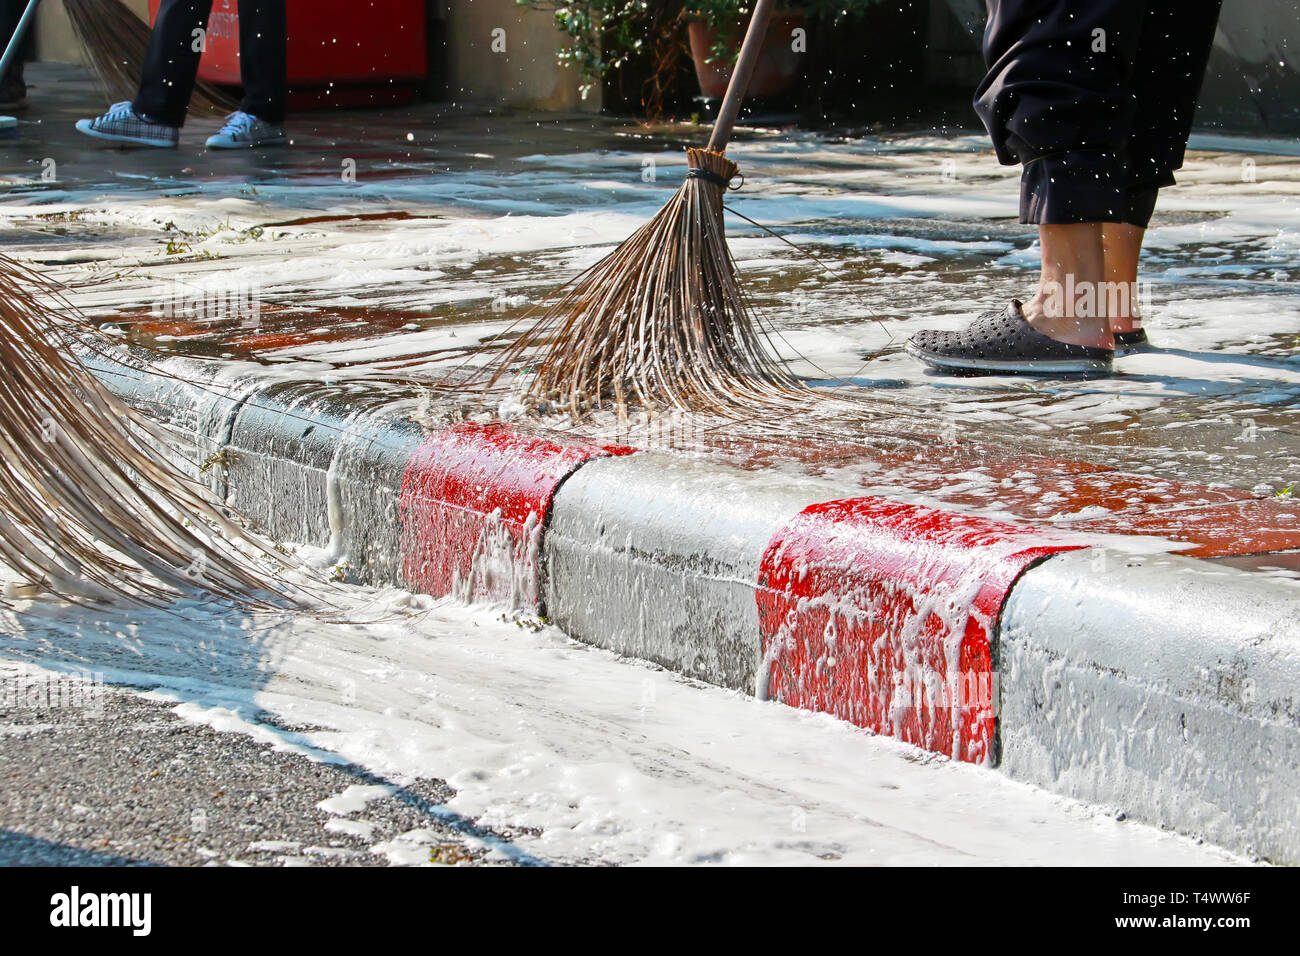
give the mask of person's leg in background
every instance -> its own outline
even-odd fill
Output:
[[[76,128],[86,135],[117,144],[173,148],[177,146],[195,84],[202,47],[200,30],[206,30],[213,0],[161,0],[142,69],[140,87],[134,100],[115,104],[101,117],[77,121]]]
[[[241,74],[244,90],[242,110],[268,123],[282,124],[285,118],[287,99],[287,29],[285,0],[239,0]]]
[[[1130,85],[1136,108],[1131,133],[1124,150],[1129,196],[1126,214],[1120,223],[1104,225],[1102,238],[1107,282],[1124,283],[1133,292],[1118,299],[1129,306],[1108,317],[1119,346],[1138,346],[1144,344],[1136,293],[1141,246],[1155,205],[1158,189],[1175,184],[1173,172],[1181,167],[1212,45],[1222,0],[1148,0]]]
[[[202,46],[195,34],[196,30],[206,30],[213,0],[162,0],[155,20],[148,51],[143,67],[140,88],[132,104],[136,114],[152,122],[178,128],[183,125],[196,81]]]
[[[244,95],[240,110],[228,117],[223,129],[207,140],[207,147],[227,149],[285,144],[286,140],[283,124],[287,105],[287,26],[285,0],[239,0],[240,46],[240,66]]]
[[[31,50],[32,36],[29,31],[15,60],[0,80],[0,110],[21,110],[27,107],[26,88],[23,65]],[[27,6],[27,0],[0,0],[0,54],[6,49]]]

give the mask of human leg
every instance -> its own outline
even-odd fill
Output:
[[[143,67],[140,88],[132,104],[136,113],[156,123],[177,127],[183,126],[196,79],[202,46],[200,30],[206,30],[213,0],[162,0],[155,20],[148,51]]]
[[[241,110],[268,123],[281,124],[285,118],[287,95],[287,72],[286,63],[287,29],[285,0],[239,0],[241,76],[245,92]]]

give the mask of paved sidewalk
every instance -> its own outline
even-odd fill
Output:
[[[1146,321],[1159,351],[1119,360],[1117,377],[1095,382],[956,378],[928,374],[901,352],[905,337],[918,326],[958,326],[973,313],[1027,292],[1032,279],[1032,233],[1015,221],[1015,172],[998,166],[974,133],[839,137],[773,130],[746,133],[735,149],[749,182],[729,203],[815,253],[836,275],[737,219],[728,223],[743,277],[779,335],[778,346],[811,379],[833,377],[867,405],[852,420],[826,422],[841,444],[792,450],[790,436],[766,426],[708,431],[708,422],[634,427],[625,435],[612,422],[593,422],[590,433],[633,443],[858,480],[865,488],[917,495],[965,508],[1105,532],[1165,536],[1209,555],[1292,550],[1298,542],[1280,510],[1254,503],[1272,497],[1285,506],[1300,472],[1296,403],[1300,395],[1300,298],[1293,280],[1300,248],[1300,160],[1263,153],[1191,152],[1180,186],[1162,198],[1143,262],[1154,305]],[[97,147],[71,130],[71,120],[97,107],[87,83],[71,68],[37,65],[33,101],[19,140],[0,151],[0,181],[10,183],[0,221],[5,250],[72,284],[71,298],[126,339],[181,354],[256,364],[273,380],[422,379],[465,359],[654,211],[681,179],[680,145],[698,136],[696,129],[648,130],[604,119],[449,113],[432,106],[365,113],[304,114],[294,120],[294,147],[257,154],[212,154],[196,146],[212,120],[194,120],[181,151],[125,152]],[[342,177],[348,159],[356,163],[355,183]],[[252,302],[255,316],[230,305]]]
[[[955,326],[1031,284],[1033,236],[1015,221],[1015,179],[972,133],[835,136],[752,130],[734,149],[750,183],[733,204],[816,253],[835,274],[742,223],[732,233],[741,271],[796,370],[852,404],[815,403],[780,422],[723,423],[701,416],[485,424],[499,411],[478,399],[431,400],[427,379],[483,355],[483,345],[654,211],[681,178],[680,143],[696,130],[648,131],[605,120],[443,114],[428,107],[382,114],[301,117],[294,144],[261,169],[254,158],[91,152],[59,130],[37,144],[27,126],[0,230],[9,253],[46,267],[121,346],[91,361],[107,382],[185,437],[190,465],[233,504],[280,538],[312,545],[353,579],[539,607],[575,636],[706,680],[821,711],[1093,801],[1123,803],[1134,816],[1280,861],[1299,861],[1300,722],[1291,703],[1300,673],[1300,510],[1297,506],[1300,297],[1293,280],[1300,248],[1300,163],[1285,155],[1195,152],[1155,219],[1143,267],[1152,280],[1152,353],[1121,359],[1116,377],[1094,382],[959,379],[927,374],[901,352],[906,335],[924,325]],[[51,124],[76,107],[72,83],[55,95]],[[39,151],[54,153],[60,179],[41,182]]]

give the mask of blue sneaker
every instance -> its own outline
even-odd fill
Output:
[[[285,128],[280,124],[270,123],[242,111],[237,111],[228,115],[224,126],[220,131],[207,139],[206,147],[217,149],[233,149],[286,144]]]

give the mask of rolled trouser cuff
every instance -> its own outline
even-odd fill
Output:
[[[1122,222],[1146,229],[1152,217],[1159,190],[1176,184],[1173,174],[1162,170],[1142,183],[1130,183],[1127,195],[1127,210]]]
[[[1153,214],[1158,194],[1159,188],[1153,186],[1129,190],[1127,197],[1127,207],[1121,222],[1146,229]]]
[[[1048,155],[1025,163],[1022,170],[1020,212],[1020,222],[1044,225],[1101,222],[1123,222],[1129,211],[1129,198],[1122,160],[1115,151],[1093,149],[1072,151]]]

